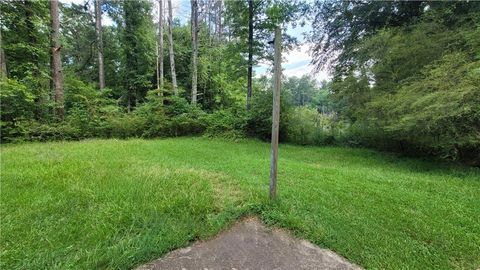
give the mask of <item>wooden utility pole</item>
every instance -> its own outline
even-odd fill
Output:
[[[171,0],[168,0],[168,27],[169,53],[170,58],[171,74],[172,82],[174,94],[175,96],[178,95],[176,75],[175,68],[174,54],[173,45],[173,19],[172,8],[172,4]]]
[[[278,25],[275,30],[275,34],[274,45],[275,49],[274,56],[274,69],[273,92],[273,100],[272,123],[271,152],[270,182],[270,188],[269,193],[270,199],[276,199],[277,168],[278,152],[279,131],[280,109],[281,75],[281,48],[282,40],[281,33],[281,29]]]
[[[63,121],[64,115],[64,104],[63,83],[63,79],[61,57],[60,31],[59,8],[59,4],[58,0],[51,0],[50,2],[51,30],[51,58],[52,64],[51,69],[52,83],[57,116]]]
[[[97,41],[98,57],[98,61],[99,89],[101,90],[105,88],[104,62],[103,47],[103,43],[102,24],[101,20],[102,12],[101,8],[102,4],[102,0],[95,0],[95,8],[96,30]]]
[[[191,25],[192,47],[192,79],[191,100],[191,104],[197,104],[197,69],[198,47],[198,33],[199,29],[198,24],[198,0],[191,0]]]
[[[248,39],[248,58],[247,79],[247,99],[246,104],[248,110],[250,107],[251,100],[252,94],[252,87],[253,65],[253,17],[254,9],[253,4],[253,0],[248,0],[249,14],[249,18]]]
[[[163,2],[162,0],[158,0],[159,9],[158,10],[159,14],[157,15],[159,16],[158,21],[158,37],[157,58],[157,89],[163,91],[164,80],[163,75],[164,77],[163,52],[163,19],[164,15],[163,10]],[[162,91],[159,95],[163,95]]]

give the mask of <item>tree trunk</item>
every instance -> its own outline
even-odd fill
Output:
[[[211,29],[211,23],[210,10],[211,0],[206,0],[206,11],[205,16],[207,28],[207,35],[210,39]]]
[[[158,54],[157,63],[157,87],[159,90],[162,89],[159,95],[163,95],[164,75],[163,54],[163,27],[164,29],[163,22],[164,15],[163,8],[163,2],[162,0],[158,0],[159,7],[158,32],[158,47],[157,56]]]
[[[99,89],[101,90],[105,88],[104,62],[103,47],[103,43],[102,24],[101,20],[102,12],[101,8],[102,4],[102,0],[95,0],[95,9],[96,29],[97,41],[98,57],[98,61]]]
[[[223,0],[217,0],[219,1],[218,5],[218,11],[217,24],[218,40],[221,41],[223,37],[222,38],[223,30],[222,20],[223,6]]]
[[[63,79],[61,57],[60,31],[59,10],[59,4],[58,0],[51,0],[50,5],[51,25],[52,29],[51,36],[51,51],[52,61],[51,72],[53,91],[55,104],[56,108],[56,112],[59,119],[63,120],[64,116],[64,106],[63,83]]]
[[[276,199],[277,168],[278,152],[279,131],[280,111],[281,71],[281,29],[278,25],[275,30],[275,37],[274,68],[273,95],[272,125],[271,146],[271,157],[270,180],[270,189],[269,191],[270,199]]]
[[[251,100],[252,94],[252,79],[253,57],[253,0],[248,0],[249,12],[249,22],[248,43],[248,60],[247,81],[247,109],[251,108],[250,107]]]
[[[191,24],[192,46],[192,76],[191,103],[196,105],[197,101],[197,67],[198,47],[198,30],[199,32],[198,23],[198,0],[191,0]]]
[[[174,94],[175,95],[179,94],[178,93],[177,87],[178,89],[177,83],[175,69],[174,53],[173,46],[173,24],[172,5],[171,0],[168,0],[168,14],[169,12],[168,19],[168,28],[169,52],[171,71],[172,82]]]
[[[1,27],[0,28],[0,79],[6,77],[7,77],[6,60],[5,54],[3,48],[2,38]]]

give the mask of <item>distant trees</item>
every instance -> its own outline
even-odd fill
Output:
[[[266,78],[255,79],[252,67],[272,60],[272,34],[275,25],[280,24],[285,28],[303,23],[307,5],[301,0],[262,1],[258,0],[225,1],[219,0],[191,0],[191,25],[173,16],[171,0],[167,2],[168,22],[167,36],[163,37],[164,0],[158,0],[159,15],[158,22],[153,20],[153,5],[151,1],[125,1],[103,0],[85,1],[81,4],[26,0],[22,1],[1,1],[0,56],[1,138],[10,141],[20,138],[27,140],[44,140],[50,138],[76,138],[96,136],[144,136],[188,134],[192,130],[197,133],[211,124],[218,130],[226,126],[235,133],[266,139],[270,138],[271,84]],[[319,69],[331,67],[333,80],[319,84],[311,77],[285,78],[281,104],[280,137],[295,142],[324,144],[337,143],[371,146],[404,152],[425,153],[479,164],[480,135],[480,93],[478,80],[480,36],[478,21],[480,6],[479,2],[407,2],[319,1],[309,6],[315,21],[309,40],[315,44],[313,64]],[[297,43],[282,30],[282,51],[287,51]],[[114,23],[108,24],[101,20],[103,11]]]
[[[413,153],[424,152],[450,158],[468,160],[479,163],[478,151],[480,144],[480,114],[480,89],[478,69],[480,65],[478,54],[480,31],[477,21],[480,11],[480,3],[456,2],[366,2],[316,1],[315,6],[315,17],[311,39],[316,43],[313,62],[318,69],[332,67],[334,76],[330,88],[333,100],[342,119],[348,123],[353,142],[368,146]]]
[[[248,109],[253,93],[253,87],[252,83],[253,75],[253,66],[261,60],[273,61],[273,56],[272,51],[273,32],[276,25],[279,24],[284,27],[288,24],[296,25],[304,20],[301,15],[305,13],[307,7],[304,2],[287,0],[273,1],[247,0],[243,1],[226,1],[226,26],[231,35],[235,36],[236,42],[240,43],[238,47],[239,53],[243,53],[247,55],[247,60],[246,67],[247,71],[246,104]],[[284,50],[288,51],[294,43],[296,45],[296,39],[283,32],[283,44]]]
[[[299,78],[297,77],[289,77],[285,82],[283,86],[285,90],[291,93],[292,97],[292,101],[295,106],[301,106],[312,105],[316,95],[319,90],[318,83],[309,76],[305,75]]]

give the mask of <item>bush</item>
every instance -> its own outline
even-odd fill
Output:
[[[324,115],[319,113],[316,109],[305,107],[298,107],[290,111],[289,122],[286,133],[288,142],[305,145],[312,144],[321,145],[333,143],[333,119],[332,115]]]
[[[205,135],[213,137],[220,137],[232,139],[244,138],[246,136],[247,116],[246,110],[242,108],[232,108],[225,110],[219,110],[207,115],[204,117],[206,128]]]
[[[246,133],[248,136],[258,138],[262,140],[270,140],[271,136],[272,120],[272,102],[273,98],[271,89],[267,91],[258,91],[253,97],[250,110],[248,112],[246,129]],[[285,141],[288,122],[289,110],[291,109],[291,105],[282,94],[281,101],[281,105],[279,139],[281,141]]]
[[[1,142],[6,142],[16,140],[17,137],[22,136],[21,124],[17,122],[27,119],[33,118],[34,94],[26,86],[15,80],[9,79],[0,79],[0,116],[1,138]]]

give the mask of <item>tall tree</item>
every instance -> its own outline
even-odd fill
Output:
[[[151,2],[145,1],[124,1],[123,4],[124,22],[125,28],[123,38],[123,47],[125,55],[125,86],[127,101],[127,108],[136,107],[141,100],[146,96],[148,90],[152,88],[152,84],[155,72],[155,41],[156,37],[155,28],[151,12],[153,7]]]
[[[103,39],[102,22],[101,18],[102,14],[102,0],[95,0],[95,10],[96,32],[97,41],[98,59],[98,71],[99,89],[101,90],[105,88],[104,62],[103,47]]]
[[[247,110],[250,106],[252,94],[252,85],[253,53],[253,30],[254,32],[253,22],[254,18],[253,17],[254,13],[253,0],[248,0],[248,60],[247,81]]]
[[[178,89],[176,77],[175,66],[174,52],[173,45],[173,18],[172,5],[171,0],[168,0],[168,27],[169,53],[170,61],[171,73],[172,83],[173,87],[174,95],[178,95]]]
[[[158,0],[158,6],[159,4],[158,11],[158,37],[157,58],[157,89],[163,89],[164,82],[164,78],[163,51],[163,19],[164,15],[163,10],[163,2],[162,0]]]
[[[2,39],[2,26],[0,23],[0,78],[6,77],[7,76],[6,61],[5,52],[4,54]]]
[[[223,0],[216,0],[218,1],[217,18],[217,28],[218,40],[221,41],[223,37],[223,26],[222,22],[223,10]]]
[[[198,34],[199,30],[198,23],[198,0],[191,0],[191,25],[192,47],[192,78],[191,101],[192,105],[197,103],[197,69],[198,47]]]
[[[64,117],[64,104],[63,81],[62,67],[61,56],[60,30],[59,9],[59,4],[58,0],[51,0],[50,4],[51,26],[52,27],[51,34],[51,69],[52,85],[53,89],[57,115],[62,121]]]

